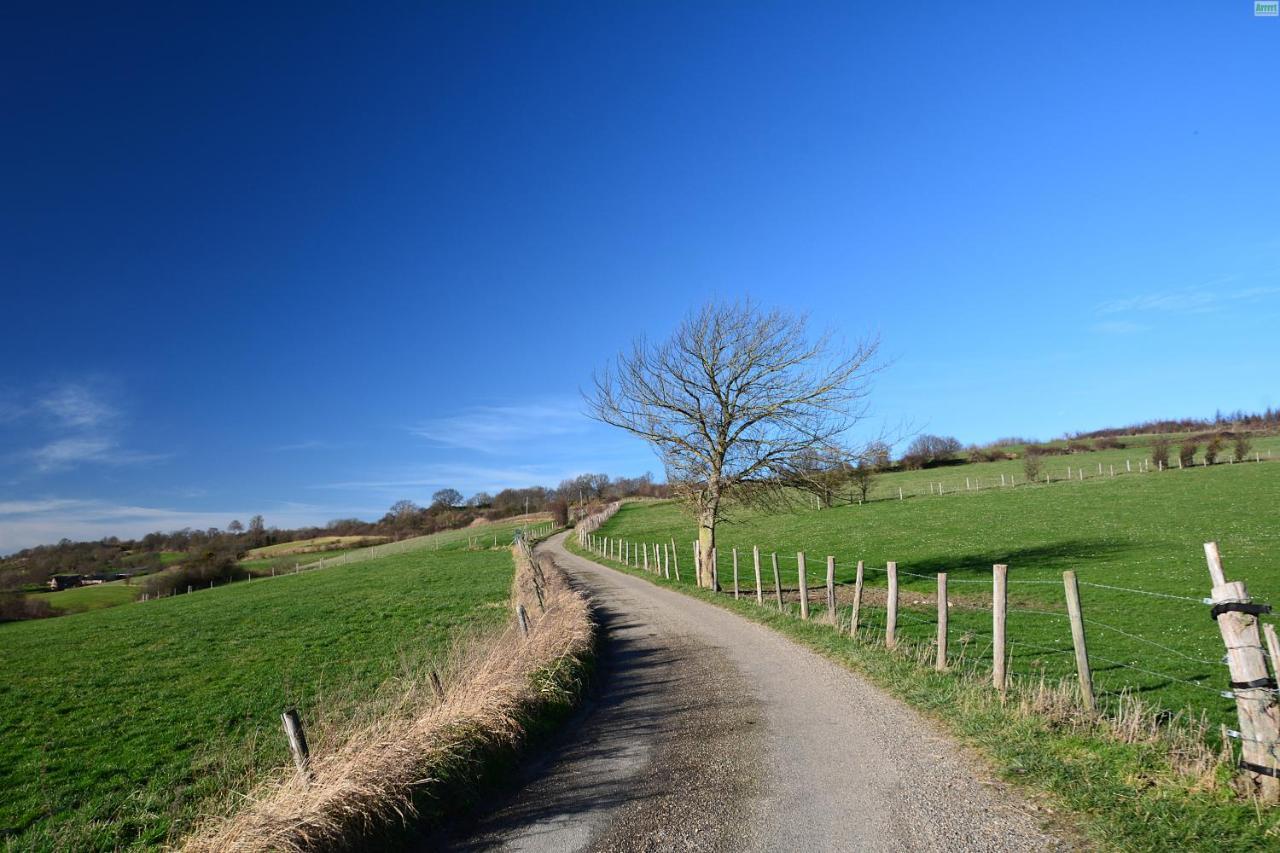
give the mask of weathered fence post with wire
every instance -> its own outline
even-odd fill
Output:
[[[732,550],[733,574],[733,594],[735,600],[739,599],[739,573],[738,552],[735,546]]]
[[[993,685],[1003,698],[1006,692],[1006,623],[1007,599],[1007,565],[997,563],[993,569]]]
[[[1077,579],[1074,571],[1064,571],[1063,578],[1068,612],[1070,623],[1076,665],[1082,701],[1087,711],[1091,714],[1097,711],[1089,661]]]
[[[761,607],[763,603],[763,596],[761,575],[760,552],[758,546],[753,546],[753,562],[757,603]]]
[[[892,649],[896,647],[896,631],[898,600],[898,584],[897,565],[895,561],[889,561],[886,566],[888,581],[888,589],[886,605],[886,648]]]
[[[1212,608],[1211,615],[1217,623],[1227,652],[1231,691],[1235,699],[1240,726],[1241,755],[1240,768],[1248,772],[1256,792],[1264,802],[1273,803],[1280,800],[1280,759],[1277,755],[1277,747],[1280,742],[1280,709],[1276,695],[1277,683],[1268,668],[1259,630],[1258,615],[1271,611],[1268,605],[1251,603],[1244,581],[1227,582],[1216,542],[1207,542],[1204,548],[1213,585],[1211,593]]]
[[[285,709],[281,716],[290,752],[298,771],[310,778],[311,772],[309,766],[309,750],[302,722],[296,708]]]
[[[827,560],[826,591],[828,618],[832,625],[835,625],[837,621],[836,614],[836,603],[834,582],[835,570],[835,557],[828,554]]]
[[[783,597],[780,582],[780,576],[777,556],[776,552],[772,552],[771,558],[777,608],[780,612],[784,610]]]
[[[797,552],[798,574],[798,581],[799,589],[801,618],[807,620],[809,617],[809,608],[805,556],[804,551]]]
[[[711,559],[710,578],[711,588],[713,592],[720,592],[720,586],[718,580],[718,549],[714,546],[711,550]]]
[[[947,573],[937,573],[937,655],[935,668],[939,672],[947,671],[948,612]]]
[[[853,602],[851,612],[850,636],[856,636],[858,627],[864,582],[864,561],[860,559],[857,563]]]

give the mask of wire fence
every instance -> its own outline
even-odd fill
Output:
[[[1076,648],[1066,579],[1016,578],[1016,568],[1006,582],[1006,607],[996,607],[996,577],[947,577],[947,665],[993,674],[998,664],[993,654],[1002,645],[1007,679],[1014,681],[1054,681],[1072,683],[1083,676],[1077,659],[1084,654],[1089,683],[1099,711],[1115,710],[1128,697],[1136,695],[1157,706],[1224,724],[1234,721],[1242,690],[1232,688],[1233,676],[1218,628],[1209,617],[1213,598],[1070,577],[1080,594],[1079,630],[1088,647]],[[860,565],[849,555],[834,555],[839,570],[828,585],[827,566],[815,558],[763,550],[759,553],[760,585],[756,585],[755,551],[741,548],[736,554],[738,571],[732,574],[733,554],[717,553],[707,573],[714,576],[720,594],[758,600],[800,618],[803,598],[810,620],[830,622],[835,630],[850,634],[857,607],[856,635],[865,640],[906,644],[918,650],[939,645],[938,576],[889,565]],[[656,543],[636,543],[602,533],[583,534],[581,544],[604,559],[637,569]],[[693,567],[677,583],[688,586],[699,583],[697,543],[671,543],[682,565]],[[1256,689],[1276,698],[1275,678]],[[1269,660],[1272,654],[1252,640],[1250,646]],[[891,623],[893,636],[885,641]]]

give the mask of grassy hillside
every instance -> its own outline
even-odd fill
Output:
[[[115,581],[107,583],[80,587],[59,591],[39,594],[40,599],[47,602],[56,611],[63,614],[70,614],[112,607],[132,602],[140,595],[141,589],[140,583],[127,584],[123,581]]]
[[[297,703],[305,718],[325,717],[336,727],[380,686],[405,671],[406,662],[447,650],[459,631],[497,627],[505,618],[513,562],[505,550],[468,550],[454,547],[428,548],[359,563],[62,618],[0,625],[0,838],[12,849],[109,849],[164,842],[252,776],[254,769],[277,766],[288,759],[278,719],[282,708]],[[323,748],[323,726],[314,734]]]
[[[366,546],[384,541],[387,537],[375,536],[324,536],[310,539],[296,540],[252,549],[246,553],[246,559],[260,559],[316,551],[323,551]]]
[[[1008,488],[984,487],[1018,470],[1019,462],[998,462],[884,476],[878,491],[892,498],[822,510],[802,509],[777,515],[735,510],[719,532],[720,578],[726,589],[732,584],[731,548],[739,548],[744,588],[753,585],[749,554],[754,544],[765,552],[766,583],[772,583],[767,554],[777,551],[784,587],[797,588],[797,550],[807,552],[809,587],[820,600],[827,554],[837,557],[837,582],[851,584],[857,559],[866,560],[869,606],[862,624],[881,629],[885,562],[896,560],[903,575],[901,635],[927,641],[936,634],[935,574],[944,571],[950,575],[951,650],[968,661],[990,658],[991,565],[1009,564],[1011,671],[1018,678],[1060,677],[1074,673],[1061,579],[1064,569],[1078,572],[1096,681],[1104,703],[1126,688],[1170,710],[1188,708],[1227,723],[1235,720],[1234,703],[1217,694],[1229,681],[1218,631],[1200,600],[1210,592],[1202,542],[1219,541],[1229,579],[1246,581],[1255,600],[1280,604],[1280,462],[1239,464],[1141,474],[1096,477],[1098,461],[1108,466],[1138,455],[1123,450],[1049,458],[1049,466],[1092,469],[1085,480]],[[678,541],[683,581],[692,583],[692,522],[674,503],[626,505],[599,533],[642,542]],[[946,478],[946,494],[897,500],[897,491]],[[983,491],[964,491],[965,476],[983,480]],[[1161,594],[1145,595],[1106,587],[1123,586]]]

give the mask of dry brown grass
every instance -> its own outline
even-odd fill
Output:
[[[423,802],[437,801],[454,785],[467,783],[490,757],[516,749],[524,739],[527,722],[547,703],[562,702],[572,687],[564,675],[589,656],[595,636],[586,599],[570,588],[563,574],[547,558],[537,567],[528,552],[517,545],[512,604],[526,607],[532,627],[525,638],[514,618],[499,638],[459,653],[443,702],[436,701],[427,677],[410,677],[372,706],[378,708],[333,748],[312,754],[311,777],[281,770],[247,796],[243,807],[229,817],[207,820],[181,847],[189,851],[317,850],[345,847],[416,818]]]

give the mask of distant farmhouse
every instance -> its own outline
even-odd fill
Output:
[[[95,585],[113,581],[126,579],[131,575],[121,572],[101,572],[88,575],[74,574],[60,574],[52,576],[48,582],[49,589],[56,591],[88,585]]]

